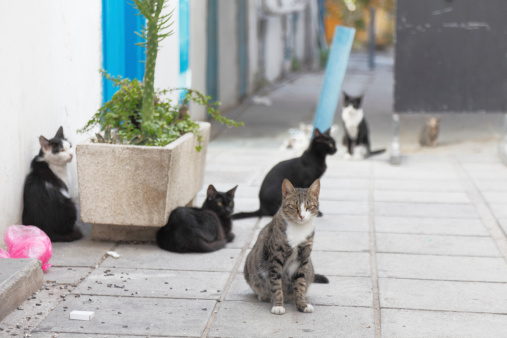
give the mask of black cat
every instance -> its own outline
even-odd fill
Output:
[[[369,136],[369,131],[361,104],[362,102],[362,96],[352,97],[343,92],[344,96],[342,115],[342,119],[344,127],[344,134],[342,142],[347,149],[346,158],[362,159],[385,152],[385,149],[382,149],[374,151],[371,150]]]
[[[259,194],[260,206],[258,211],[234,214],[231,219],[239,219],[251,217],[271,216],[275,215],[282,203],[282,194],[281,187],[284,179],[288,179],[295,187],[302,188],[308,188],[314,181],[322,176],[327,168],[325,160],[327,155],[333,155],[336,151],[335,141],[330,135],[330,129],[323,133],[315,128],[313,138],[308,148],[300,157],[280,162],[271,169],[263,180]]]
[[[207,190],[207,196],[201,208],[179,207],[172,211],[169,217],[168,223],[157,232],[156,240],[159,247],[165,250],[182,253],[191,252],[210,252],[218,250],[224,247],[227,242],[231,242],[235,236],[232,232],[232,223],[231,216],[234,206],[234,196],[237,186],[226,192],[217,192],[213,185],[210,185]]]
[[[72,145],[64,138],[63,129],[61,126],[54,137],[49,140],[42,136],[38,138],[41,146],[39,153],[31,162],[31,170],[24,182],[22,224],[27,225],[35,225],[45,232],[53,242],[67,242],[76,240],[82,237],[80,230],[75,225],[77,214],[76,208],[70,197],[68,186],[67,163],[71,162],[73,156],[70,150]]]

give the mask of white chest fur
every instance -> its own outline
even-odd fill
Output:
[[[288,222],[286,232],[288,242],[291,247],[295,247],[306,240],[314,231],[315,227],[313,219],[309,219],[307,222],[299,224],[291,222]]]
[[[351,105],[347,105],[349,106],[344,107],[342,111],[342,119],[346,128],[348,136],[352,139],[356,139],[358,135],[359,128],[359,124],[360,124],[364,117],[364,113],[362,109],[356,109]]]

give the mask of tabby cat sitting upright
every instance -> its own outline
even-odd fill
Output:
[[[182,253],[193,252],[210,252],[218,250],[225,247],[226,243],[232,241],[235,236],[232,232],[232,223],[231,216],[234,206],[234,196],[237,186],[226,192],[218,192],[212,184],[207,188],[207,196],[201,208],[181,207],[177,208],[171,212],[167,224],[157,232],[156,240],[159,247],[165,250]]]
[[[367,157],[385,152],[385,149],[372,151],[370,147],[369,131],[364,114],[362,107],[361,109],[362,96],[356,97],[352,97],[343,92],[344,96],[342,115],[342,119],[344,127],[344,134],[342,142],[347,149],[345,157],[347,159],[353,158],[358,160],[367,158]]]
[[[280,162],[269,171],[263,180],[259,194],[260,207],[258,211],[240,213],[233,215],[233,219],[240,219],[250,217],[272,216],[276,214],[282,203],[282,196],[280,188],[284,179],[290,180],[294,186],[302,188],[308,188],[314,181],[322,176],[327,168],[325,160],[327,155],[333,155],[336,151],[335,141],[330,135],[330,129],[323,133],[315,128],[313,138],[308,148],[300,157]]]
[[[419,141],[421,146],[427,146],[436,147],[439,131],[440,118],[434,117],[430,117],[426,122],[424,126],[421,131]]]
[[[273,314],[285,314],[284,301],[294,300],[299,312],[313,312],[313,306],[306,301],[306,294],[311,283],[329,283],[328,279],[322,275],[315,274],[310,256],[312,250],[315,227],[314,220],[318,212],[319,204],[318,200],[320,189],[320,183],[318,179],[307,189],[296,188],[287,180],[283,180],[282,189],[283,202],[281,207],[270,223],[265,226],[259,234],[256,242],[247,257],[244,269],[244,277],[252,289],[257,295],[259,300],[271,301]]]
[[[24,182],[22,224],[27,225],[35,225],[45,232],[53,242],[67,242],[76,240],[82,237],[81,231],[75,225],[77,214],[76,208],[69,195],[69,180],[67,170],[67,163],[71,162],[73,156],[71,152],[71,145],[65,138],[61,126],[54,137],[49,140],[42,136],[38,137],[41,148],[38,155],[31,161],[31,169]]]

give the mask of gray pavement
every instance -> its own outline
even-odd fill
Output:
[[[317,272],[328,276],[331,283],[311,285],[307,297],[316,309],[312,314],[298,313],[294,304],[287,304],[285,316],[271,315],[269,303],[258,302],[242,277],[244,261],[260,229],[269,222],[269,218],[240,220],[234,223],[235,240],[224,249],[210,254],[179,254],[162,251],[152,243],[112,243],[91,241],[89,237],[75,243],[55,245],[51,268],[44,275],[44,286],[0,323],[0,337],[28,333],[35,337],[303,337],[505,337],[507,324],[507,213],[503,207],[507,201],[507,169],[500,161],[497,153],[501,116],[458,116],[460,122],[441,131],[443,144],[434,149],[419,148],[415,142],[422,116],[402,117],[403,160],[400,166],[389,165],[385,154],[363,161],[346,161],[338,154],[328,158],[328,168],[321,182],[321,207],[324,217],[316,219],[317,228],[312,258]],[[224,129],[210,145],[207,160],[205,184],[195,203],[202,203],[207,185],[211,183],[219,190],[228,190],[237,184],[236,212],[258,209],[257,193],[265,173],[278,161],[299,155],[302,149],[280,150],[289,129],[297,127],[300,121],[311,122],[323,74],[304,74],[267,93],[273,105],[246,104],[231,114],[242,118],[248,125],[243,129]],[[392,64],[389,58],[384,58],[375,73],[363,69],[361,55],[352,60],[345,86],[360,88],[365,77],[369,78],[367,115],[371,120],[374,149],[390,144],[390,103],[392,99]],[[90,321],[68,320],[71,310],[93,310],[96,316]],[[120,253],[118,260],[105,254],[109,249]]]

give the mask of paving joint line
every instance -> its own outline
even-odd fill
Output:
[[[375,179],[373,163],[370,163],[369,187],[368,202],[368,217],[370,232],[369,244],[371,276],[373,301],[372,304],[374,312],[374,316],[375,338],[381,338],[381,314],[380,297],[378,277],[376,253],[376,241],[374,217],[374,210],[375,206],[374,201],[374,193],[375,189],[374,185]]]
[[[241,252],[233,269],[228,279],[226,284],[220,297],[216,302],[209,319],[208,320],[202,333],[201,338],[206,338],[208,335],[212,325],[219,310],[235,278],[238,273],[239,265],[243,262],[243,258],[246,252],[249,248],[250,243],[251,243],[256,232],[260,225],[262,218],[259,218],[250,233],[248,240],[241,250]]]
[[[497,219],[492,211],[490,206],[484,198],[473,179],[464,168],[457,158],[454,155],[451,159],[453,166],[458,175],[461,179],[462,183],[465,187],[468,194],[484,226],[488,231],[497,248],[502,256],[507,262],[507,240],[506,235],[499,224]]]

